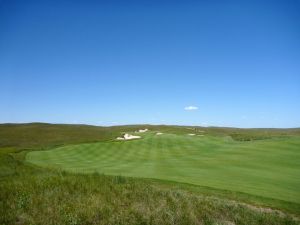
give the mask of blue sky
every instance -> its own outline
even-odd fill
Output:
[[[30,1],[0,0],[0,104],[0,123],[13,122],[85,123],[99,125],[134,124],[138,123],[249,127],[300,127],[300,2],[287,0],[277,1],[165,1],[132,1],[93,1],[89,0],[59,1]]]

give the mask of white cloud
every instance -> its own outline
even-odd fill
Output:
[[[185,110],[190,111],[194,110],[198,110],[198,107],[194,106],[188,106],[184,108]]]

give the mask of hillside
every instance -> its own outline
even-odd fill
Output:
[[[144,128],[148,128],[154,130],[161,130],[162,132],[183,133],[196,132],[200,130],[212,135],[231,136],[234,140],[246,141],[260,139],[264,139],[272,137],[293,136],[300,136],[300,128],[284,129],[246,129],[232,128],[210,127],[171,126],[161,125],[135,125],[121,126],[105,127],[86,125],[46,124],[48,123],[29,123],[27,124],[0,124],[0,147],[7,147],[12,146],[19,149],[34,148],[40,148],[68,144],[109,140],[117,136],[122,132],[129,132]]]
[[[95,149],[101,149],[100,146],[111,143],[119,135],[124,132],[128,132],[143,128],[169,133],[171,140],[175,137],[177,141],[191,133],[203,133],[215,140],[225,140],[238,145],[250,145],[254,142],[264,143],[269,140],[298,140],[300,134],[299,129],[250,129],[167,126],[134,125],[130,126],[102,127],[82,125],[59,125],[34,123],[32,124],[0,124],[0,200],[0,224],[228,224],[299,224],[300,207],[297,202],[261,196],[240,191],[197,185],[185,184],[185,181],[177,182],[168,181],[162,177],[155,179],[134,178],[118,176],[119,172],[114,175],[108,172],[104,174],[100,171],[92,171],[88,174],[80,174],[51,167],[40,167],[25,161],[33,149],[37,155],[45,151],[51,153],[57,151],[56,156],[64,151],[58,147],[62,147],[67,151],[74,151],[66,149],[81,143],[89,143],[89,145],[100,145]],[[135,147],[136,140],[128,142],[134,151],[140,149],[148,149],[149,145],[143,144]],[[118,152],[118,148],[103,149],[96,154],[102,155],[101,151],[109,151],[102,154],[110,154]],[[121,164],[124,157],[120,156],[118,160]],[[147,141],[149,133],[141,141]],[[149,156],[140,160],[154,159]],[[294,142],[295,150],[299,142]],[[139,152],[132,152],[133,157]],[[54,160],[52,156],[48,159]],[[107,163],[112,162],[110,158]],[[186,139],[181,140],[186,143]],[[167,143],[162,143],[163,147]],[[147,172],[146,167],[143,172]],[[155,178],[151,174],[150,178]]]

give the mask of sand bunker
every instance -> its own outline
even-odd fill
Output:
[[[142,138],[140,136],[136,136],[132,135],[126,133],[126,134],[123,135],[123,137],[117,137],[116,140],[126,140],[137,139]]]
[[[157,131],[156,135],[162,135],[164,133],[158,132]]]
[[[138,131],[136,132],[143,133],[148,131],[147,127],[146,129],[141,129]]]
[[[193,136],[196,134],[191,134],[193,133],[187,135]]]

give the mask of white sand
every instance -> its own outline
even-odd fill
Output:
[[[164,133],[158,132],[157,131],[156,135],[162,135]]]
[[[116,140],[126,140],[137,139],[142,138],[140,136],[136,136],[132,135],[126,133],[123,137],[117,137]]]
[[[143,133],[149,130],[147,129],[141,129],[137,132]]]
[[[196,134],[191,134],[193,133],[187,135],[193,136]]]

